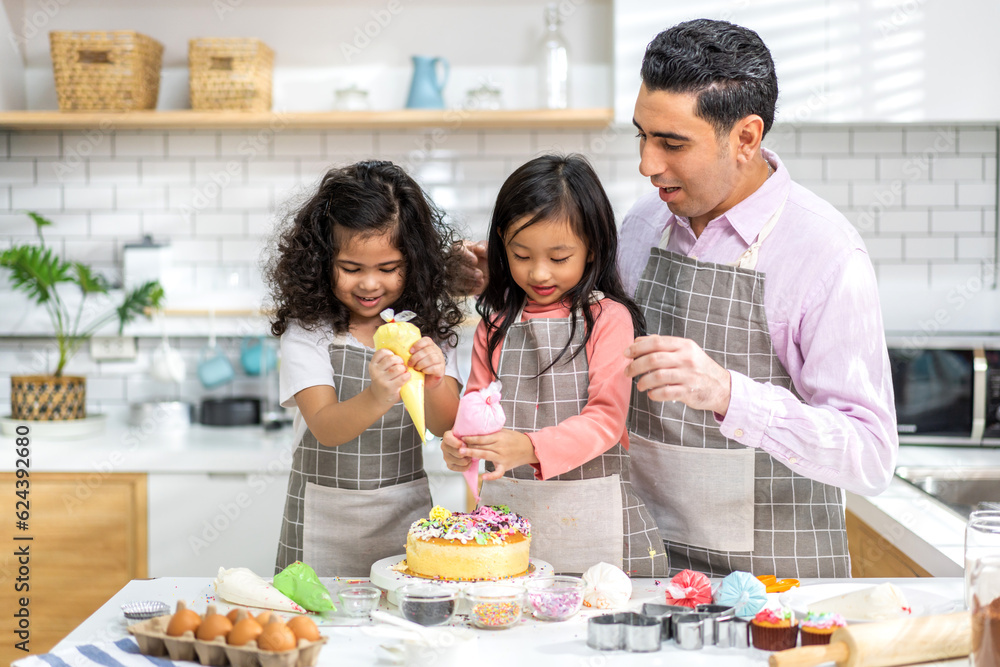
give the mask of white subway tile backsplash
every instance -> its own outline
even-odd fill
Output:
[[[205,262],[216,263],[221,259],[220,242],[218,238],[210,237],[203,237],[195,239],[179,239],[172,241],[175,257],[183,258],[184,262],[191,262],[200,263]]]
[[[285,156],[290,157],[316,157],[324,155],[324,137],[317,133],[299,133],[284,131],[275,134],[272,143],[272,152],[275,157]]]
[[[84,184],[88,181],[87,170],[87,162],[80,160],[75,161],[62,159],[57,160],[47,159],[37,159],[35,168],[38,184]]]
[[[954,206],[956,202],[956,188],[954,183],[939,183],[907,182],[903,188],[905,205],[909,207],[930,206]]]
[[[260,257],[263,247],[263,242],[256,240],[233,240],[223,239],[221,242],[221,261],[227,263],[256,264]]]
[[[295,160],[282,159],[265,161],[257,160],[249,161],[247,165],[247,183],[251,184],[280,185],[286,185],[296,183],[298,179],[299,163]]]
[[[0,211],[5,211],[10,209],[10,188],[5,185],[0,185]]]
[[[112,209],[114,205],[114,188],[107,186],[67,186],[63,187],[65,209],[70,210]]]
[[[219,188],[246,184],[247,161],[239,157],[231,157],[220,160],[196,160],[195,165],[195,183],[200,187],[211,185]]]
[[[196,187],[188,185],[170,185],[167,189],[167,209],[175,211],[188,218],[198,211],[218,210],[218,196],[221,189],[215,184],[209,181],[207,184]]]
[[[915,261],[911,263],[882,262],[876,265],[877,279],[880,285],[903,285],[918,290],[929,287],[930,271],[930,264],[925,261]]]
[[[823,179],[824,175],[824,165],[822,159],[813,157],[801,158],[792,156],[786,157],[778,155],[792,179],[799,182],[804,181],[818,181]],[[633,162],[637,163],[637,159],[633,159]]]
[[[807,181],[799,183],[834,206],[840,208],[851,206],[849,184],[841,182]]]
[[[113,136],[113,156],[121,157],[161,158],[165,156],[166,144],[166,137],[162,134],[133,134],[120,131]]]
[[[108,240],[65,240],[64,245],[65,258],[70,261],[78,261],[89,264],[97,263],[104,264],[114,264],[117,260],[116,245]]]
[[[901,153],[903,149],[903,130],[895,128],[859,129],[851,131],[851,147],[853,155],[880,155],[890,153]]]
[[[930,180],[930,157],[919,156],[879,156],[878,161],[878,177],[880,181],[888,185],[894,181]]]
[[[275,213],[247,213],[247,232],[250,236],[257,237],[264,237],[272,234],[278,221],[278,215]]]
[[[589,157],[591,156],[589,139],[586,133],[576,132],[546,132],[540,131],[535,133],[534,140],[534,154],[559,153],[563,154],[570,153],[581,153]],[[525,157],[525,162],[529,159]]]
[[[101,157],[111,157],[113,146],[113,133],[105,130],[94,129],[79,131],[63,131],[62,136],[62,149],[61,154],[67,162],[80,161]]]
[[[899,262],[903,260],[903,236],[881,236],[869,236],[864,239],[864,243],[870,257],[873,262],[881,262],[888,261]]]
[[[354,161],[376,156],[374,134],[331,133],[326,136],[325,152],[327,156]]]
[[[7,213],[0,213],[0,233],[8,243],[4,243],[1,247],[8,247],[12,242],[17,244],[37,241],[37,234],[35,224],[31,218],[21,211]],[[63,214],[57,212],[53,217],[57,219]]]
[[[972,206],[995,207],[996,203],[996,188],[995,184],[989,183],[958,183],[958,206]]]
[[[157,240],[175,238],[192,235],[194,228],[194,216],[185,216],[172,212],[143,212],[141,219],[141,232],[145,235],[151,235]],[[175,257],[175,261],[179,261],[184,258]]]
[[[35,162],[32,160],[25,160],[20,160],[0,163],[0,183],[9,184],[35,184]]]
[[[929,230],[930,211],[924,210],[883,210],[879,212],[878,229],[878,234],[907,234],[918,235],[927,234]]]
[[[61,187],[41,186],[37,187],[13,185],[11,188],[12,208],[24,210],[36,210],[40,212],[47,212],[62,210],[62,191]]]
[[[90,228],[89,215],[86,213],[57,213],[49,216],[54,225],[45,228],[44,234],[46,239],[52,240],[58,238],[86,239],[90,233]]]
[[[421,186],[426,188],[431,185],[448,184],[454,183],[455,179],[453,175],[453,165],[451,161],[439,160],[429,160],[416,165],[410,174]]]
[[[140,165],[140,179],[143,185],[158,184],[180,184],[192,182],[194,171],[192,161],[182,159],[169,161],[143,160]]]
[[[140,215],[135,212],[121,213],[91,213],[91,236],[98,237],[114,237],[126,239],[137,239],[141,234],[141,222]]]
[[[514,165],[515,168],[532,157],[534,149],[534,143],[529,133],[485,132],[482,135],[482,156],[486,157],[507,156],[513,156],[521,161]]]
[[[246,222],[244,213],[224,213],[202,212],[195,214],[194,230],[195,234],[202,237],[243,236],[246,232]]]
[[[638,153],[638,141],[634,127],[630,125],[610,125],[602,130],[590,130],[590,153],[596,155],[627,156],[637,157]]]
[[[219,155],[219,138],[216,133],[201,132],[190,134],[171,133],[167,136],[166,153],[169,157],[215,157]]]
[[[838,154],[846,154],[850,152],[850,133],[847,129],[839,130],[834,130],[803,128],[798,131],[799,151],[802,155],[813,154],[823,155]]]
[[[957,153],[957,133],[955,128],[942,127],[938,128],[916,129],[905,129],[904,142],[904,152],[910,155],[917,155],[932,156],[952,154]]]
[[[962,287],[966,290],[974,290],[978,285],[980,290],[984,284],[984,267],[981,261],[972,261],[949,264],[936,263],[931,265],[931,287],[946,291]]]
[[[980,156],[962,156],[954,157],[953,156],[935,156],[931,164],[932,179],[936,181],[943,180],[982,180],[984,173],[984,158]]]
[[[116,209],[121,210],[162,210],[166,207],[167,197],[167,185],[146,185],[144,186],[120,186],[116,188]]]
[[[10,146],[9,150],[11,158],[60,157],[61,138],[59,134],[41,133],[30,133],[17,133],[9,135]]]
[[[976,128],[959,128],[958,133],[958,146],[959,150],[962,154],[981,153],[996,155],[997,151],[998,132],[997,128],[982,129]]]
[[[140,166],[138,160],[106,160],[101,159],[90,161],[88,166],[89,170],[89,183],[108,183],[118,185],[130,185],[139,183]]]
[[[923,237],[909,236],[904,239],[903,247],[904,259],[909,260],[953,260],[956,256],[955,236],[947,236]]]
[[[461,183],[484,181],[497,181],[502,182],[509,174],[505,159],[481,159],[471,158],[455,162],[455,177],[456,183]]]
[[[304,184],[316,189],[326,173],[332,169],[349,165],[354,161],[337,162],[327,158],[320,159],[304,159],[299,161],[299,173],[297,183]]]
[[[880,181],[854,181],[850,183],[851,193],[851,204],[853,208],[867,210],[884,210],[888,208],[899,208],[902,204],[902,187],[895,188]]]
[[[231,157],[235,156],[241,159],[268,159],[271,154],[271,146],[274,136],[274,131],[265,129],[260,131],[236,132],[230,133],[226,132],[219,134],[219,157]]]
[[[235,210],[268,209],[272,204],[272,187],[260,185],[254,186],[241,186],[232,185],[222,188],[220,196],[221,202],[220,208],[224,210]]]
[[[826,165],[826,179],[834,181],[875,181],[877,172],[877,160],[873,157],[860,158],[852,157],[829,157],[825,159]]]
[[[967,233],[978,234],[983,232],[983,215],[981,210],[935,210],[930,213],[931,224],[930,228],[932,233],[945,233],[958,234]]]
[[[983,235],[979,236],[971,235],[964,235],[958,238],[957,249],[959,260],[969,260],[978,259],[995,260],[995,239],[991,236]]]

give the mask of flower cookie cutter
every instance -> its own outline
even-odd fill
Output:
[[[587,646],[599,650],[625,650],[631,652],[650,652],[659,651],[661,647],[661,633],[662,623],[659,619],[634,612],[625,612],[591,617],[588,622]]]

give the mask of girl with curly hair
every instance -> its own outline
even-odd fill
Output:
[[[267,272],[276,309],[270,328],[281,344],[280,399],[284,407],[298,407],[296,434],[302,434],[294,452],[276,563],[276,573],[298,559],[310,564],[320,576],[368,576],[373,562],[398,553],[411,523],[430,512],[431,498],[422,459],[422,439],[400,400],[400,389],[411,376],[401,358],[386,349],[374,350],[374,336],[384,309],[411,310],[423,336],[412,346],[409,366],[425,374],[424,393],[428,428],[439,436],[453,425],[459,399],[459,374],[454,352],[462,310],[449,293],[448,260],[452,237],[440,214],[413,179],[391,162],[363,162],[327,172],[317,190],[278,233],[277,247]]]

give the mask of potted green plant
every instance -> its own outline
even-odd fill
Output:
[[[52,323],[58,350],[58,363],[52,375],[24,375],[11,377],[11,418],[21,420],[54,420],[81,419],[86,416],[85,377],[62,375],[67,363],[85,342],[104,326],[117,319],[119,336],[125,325],[141,314],[149,318],[147,310],[160,308],[164,298],[163,288],[158,281],[147,282],[127,292],[119,305],[107,307],[103,312],[86,317],[84,305],[91,297],[108,294],[110,286],[105,278],[83,263],[67,261],[59,257],[44,243],[43,228],[53,223],[35,212],[27,212],[35,223],[40,243],[14,246],[0,253],[0,266],[9,270],[11,284],[15,290],[24,293],[36,304],[45,309]],[[67,303],[59,289],[74,285],[80,292],[79,303]]]

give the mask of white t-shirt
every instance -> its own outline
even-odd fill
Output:
[[[337,389],[334,379],[329,350],[330,343],[338,342],[366,347],[348,332],[344,334],[335,334],[329,327],[319,326],[313,330],[307,330],[296,322],[290,322],[280,338],[281,361],[279,375],[279,397],[282,407],[296,407],[294,395],[304,389],[314,386],[331,386]],[[445,374],[462,383],[455,348],[443,343],[441,347],[446,359]]]

